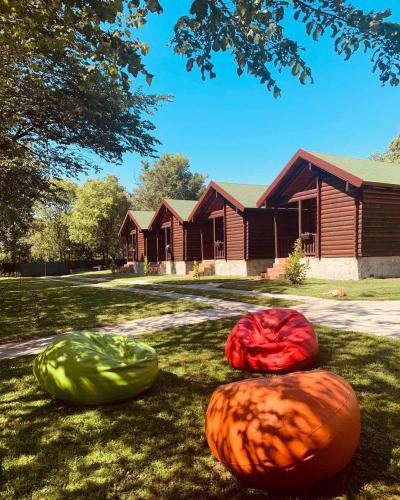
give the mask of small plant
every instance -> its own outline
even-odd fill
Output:
[[[194,272],[193,277],[199,279],[201,275],[200,264],[200,263],[195,260],[193,263],[193,270]]]
[[[115,274],[117,269],[117,266],[113,258],[110,263],[110,266],[109,266],[112,273],[113,274]]]
[[[300,238],[296,240],[294,247],[293,252],[289,254],[288,259],[288,266],[286,271],[289,280],[292,284],[299,285],[303,284],[306,277],[307,272],[309,268],[309,261],[304,262],[300,261],[305,257],[305,255],[302,249],[302,241]]]
[[[149,272],[150,266],[147,256],[146,257],[145,255],[143,264],[144,266],[144,273],[146,276]]]

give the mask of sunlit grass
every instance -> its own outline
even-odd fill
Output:
[[[97,326],[117,324],[129,320],[201,308],[203,306],[186,301],[181,301],[119,291],[78,286],[62,281],[53,281],[25,278],[12,278],[0,280],[0,337],[0,342],[40,337],[76,330],[85,329]]]
[[[275,298],[271,298],[259,295],[258,292],[254,292],[254,295],[246,295],[237,293],[223,292],[224,291],[217,288],[214,290],[207,290],[191,288],[185,288],[185,286],[180,286],[179,282],[171,283],[161,286],[157,286],[157,284],[151,285],[133,285],[135,284],[128,285],[124,283],[113,282],[113,285],[118,286],[125,286],[145,289],[165,291],[170,291],[178,293],[211,298],[212,299],[218,299],[234,301],[270,307],[287,307],[294,306],[298,302]]]
[[[212,457],[204,438],[204,414],[212,391],[220,384],[251,376],[231,369],[226,361],[223,348],[226,337],[236,320],[230,319],[142,336],[159,353],[160,375],[153,388],[141,396],[121,404],[92,408],[73,408],[52,400],[37,386],[31,372],[32,358],[0,362],[0,426],[2,430],[0,453],[2,460],[0,498],[64,499],[145,498],[163,499],[212,498],[240,499],[253,498],[278,498],[277,493],[265,494],[246,488],[238,482]],[[362,417],[361,445],[350,465],[335,477],[311,488],[282,494],[288,498],[337,498],[394,499],[400,497],[400,393],[400,341],[319,327],[320,353],[315,367],[331,370],[343,376],[353,385],[361,405]]]
[[[289,281],[261,280],[252,279],[242,280],[222,285],[231,288],[273,293],[311,296],[323,298],[337,298],[332,296],[329,292],[333,290],[344,289],[347,295],[339,300],[400,300],[400,278],[386,279],[371,279],[361,280],[331,280],[307,279],[303,285],[292,286]]]

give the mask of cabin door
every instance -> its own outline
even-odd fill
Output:
[[[214,249],[213,226],[213,220],[209,219],[202,223],[201,230],[202,260],[210,260],[214,259]]]
[[[225,258],[225,248],[224,225],[224,221],[223,217],[215,217],[214,220],[214,245],[215,259],[221,259]]]
[[[165,252],[166,260],[172,260],[172,253],[171,234],[171,227],[169,226],[165,228]]]

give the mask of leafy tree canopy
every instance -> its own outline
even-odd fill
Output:
[[[110,175],[102,179],[93,179],[86,181],[82,187],[78,188],[71,217],[70,234],[72,241],[90,248],[94,253],[100,253],[105,260],[110,257],[114,257],[120,252],[120,244],[117,235],[121,221],[126,214],[130,203],[127,195],[123,187],[118,183],[118,179],[114,175]]]
[[[397,163],[400,163],[400,135],[397,135],[390,143],[387,148],[383,153],[377,152],[371,155],[370,158],[374,160],[381,161]]]
[[[141,61],[141,56],[147,52],[147,46],[133,37],[131,30],[137,17],[142,15],[137,8],[127,2],[95,0],[84,2],[76,0],[8,0],[0,2],[0,135],[0,159],[19,157],[27,162],[39,161],[43,168],[48,168],[47,175],[75,174],[93,166],[83,154],[86,149],[111,162],[121,161],[124,152],[137,152],[143,155],[152,155],[158,142],[152,135],[154,127],[147,116],[158,107],[160,96],[146,95],[140,90],[132,91],[130,78],[144,72],[149,82],[151,78]]]
[[[190,14],[180,18],[175,25],[175,35],[172,42],[176,52],[187,57],[187,69],[191,70],[195,64],[200,68],[204,79],[207,74],[212,78],[216,76],[212,59],[212,53],[229,50],[235,59],[239,76],[245,70],[259,79],[275,96],[279,96],[281,91],[274,75],[287,67],[303,84],[312,80],[311,70],[303,56],[304,50],[299,41],[288,36],[288,22],[290,18],[304,25],[306,33],[316,41],[323,35],[330,35],[334,42],[334,50],[348,60],[359,48],[370,53],[373,71],[377,71],[382,84],[389,83],[394,86],[399,85],[400,63],[400,24],[391,22],[386,19],[392,14],[390,10],[366,12],[353,6],[348,0],[230,0],[196,0],[191,3]]]
[[[29,241],[31,245],[31,255],[34,260],[59,260],[64,261],[71,258],[71,252],[74,246],[71,240],[69,228],[73,204],[76,198],[77,184],[67,180],[54,180],[55,191],[54,196],[36,204],[35,209],[35,216],[31,225]]]
[[[133,191],[132,198],[132,205],[135,210],[151,210],[156,208],[161,198],[190,199],[198,199],[204,188],[206,177],[198,172],[192,173],[189,168],[189,159],[185,156],[181,154],[172,154],[166,153],[151,164],[147,161],[143,162],[143,166],[142,171],[139,177],[137,188]]]

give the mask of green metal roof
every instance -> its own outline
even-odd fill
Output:
[[[255,208],[258,206],[256,204],[258,200],[266,190],[268,187],[267,185],[247,184],[238,183],[220,182],[214,182],[219,186],[227,193],[236,200],[240,203],[246,208]]]
[[[154,215],[154,211],[141,211],[129,210],[129,212],[137,222],[139,225],[141,229],[147,229]]]
[[[367,159],[360,159],[349,157],[323,153],[308,151],[311,154],[345,171],[350,174],[358,177],[362,179],[364,183],[375,183],[395,185],[400,185],[400,164],[396,164],[387,162],[376,161]]]
[[[176,213],[181,217],[183,221],[187,221],[190,214],[197,203],[197,201],[195,200],[179,200],[164,198],[165,202],[167,202]]]

